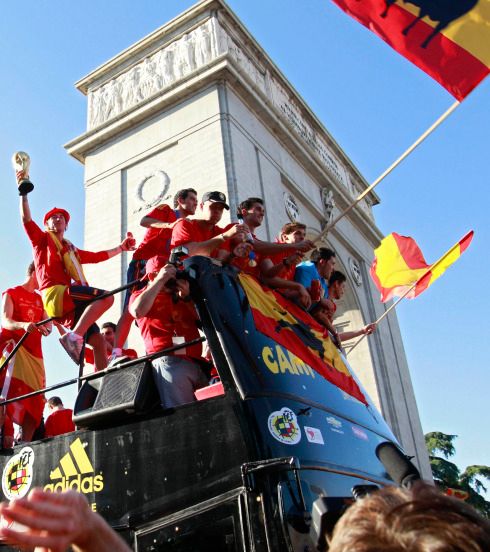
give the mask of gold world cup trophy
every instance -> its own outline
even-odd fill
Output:
[[[34,189],[33,183],[29,180],[29,176],[30,158],[28,154],[22,151],[18,151],[12,155],[12,164],[16,174],[16,178],[18,187],[19,195],[23,196],[26,195]]]

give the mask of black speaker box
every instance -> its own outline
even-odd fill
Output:
[[[159,395],[153,377],[151,364],[146,361],[141,363],[109,373],[98,379],[85,381],[80,389],[75,403],[73,420],[76,426],[86,428],[98,427],[102,425],[107,425],[117,419],[118,423],[124,423],[133,418],[149,412],[159,404]]]

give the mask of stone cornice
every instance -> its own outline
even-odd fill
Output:
[[[113,77],[132,65],[136,59],[140,60],[175,40],[190,28],[194,19],[195,26],[206,17],[210,17],[212,10],[218,9],[224,5],[220,0],[203,0],[187,10],[121,52],[103,64],[75,83],[76,88],[86,95],[90,87],[97,85]]]

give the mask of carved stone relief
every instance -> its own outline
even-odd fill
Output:
[[[295,199],[293,195],[288,192],[284,192],[283,196],[284,200],[285,209],[287,214],[289,218],[292,222],[297,222],[300,218],[300,211]]]
[[[173,83],[205,65],[227,51],[228,47],[226,34],[213,17],[208,21],[160,50],[102,86],[95,89],[89,89],[88,96],[88,128],[92,129],[143,101],[153,96]]]
[[[92,129],[152,96],[224,54],[228,54],[238,67],[249,76],[252,82],[265,94],[267,89],[265,73],[238,45],[225,31],[215,17],[211,17],[208,21],[163,48],[104,85],[94,89],[89,89],[88,98],[88,128]]]
[[[362,283],[362,276],[361,269],[357,260],[351,257],[350,256],[348,262],[351,275],[352,277],[357,286],[361,287]]]
[[[288,95],[276,79],[271,78],[272,98],[273,102],[280,111],[288,124],[319,157],[322,163],[333,179],[345,187],[349,186],[347,175],[344,168],[324,140],[316,132],[303,116],[300,108],[295,100]]]
[[[223,36],[226,41],[226,50],[231,58],[239,67],[242,71],[248,75],[253,83],[265,94],[267,94],[265,71],[258,68],[257,64],[249,57],[227,33],[223,33]]]
[[[134,209],[133,214],[143,211],[147,211],[168,200],[171,196],[167,195],[170,187],[170,177],[162,170],[156,170],[145,175],[137,184],[135,192],[135,197],[138,207]],[[155,193],[155,189],[160,192],[149,198],[148,197],[148,192],[145,193],[145,188],[147,188],[149,183],[153,183],[156,179],[156,185],[152,186],[154,194]]]
[[[322,227],[326,226],[330,223],[333,218],[333,212],[335,205],[335,203],[332,190],[326,188],[322,188],[321,193],[322,202],[324,213],[324,221]]]

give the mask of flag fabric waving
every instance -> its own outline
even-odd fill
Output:
[[[245,292],[250,305],[257,330],[269,337],[292,353],[307,364],[328,381],[365,404],[367,401],[329,336],[325,328],[319,324],[306,312],[272,290],[262,287],[256,279],[249,275],[240,272],[238,277]]]
[[[380,37],[393,48],[436,80],[461,102],[490,72],[490,0],[333,0],[340,8]]]
[[[5,360],[12,349],[23,337],[25,333],[23,329],[10,330],[5,328],[0,328],[0,364],[3,368],[0,372],[0,396],[9,399],[41,389],[45,386],[45,373],[41,342],[42,334],[37,331],[29,333],[18,350],[11,358],[8,364],[4,366]],[[36,322],[43,319],[44,311],[41,298],[38,294],[28,291],[22,286],[16,286],[3,292],[2,297],[9,296],[13,305],[12,319],[25,322]],[[30,416],[37,426],[42,417],[45,403],[44,395],[40,394],[20,401],[7,404],[6,413],[11,422],[22,425],[26,414]],[[11,427],[9,422],[8,428],[10,432]]]
[[[396,296],[402,296],[411,286],[415,287],[405,296],[409,298],[416,297],[431,285],[435,280],[441,276],[450,265],[454,263],[467,248],[472,240],[474,232],[470,231],[437,261],[431,265],[427,264],[421,251],[414,239],[393,233],[385,237],[378,248],[374,252],[375,258],[370,269],[371,276],[381,295],[381,301],[385,302]]]

